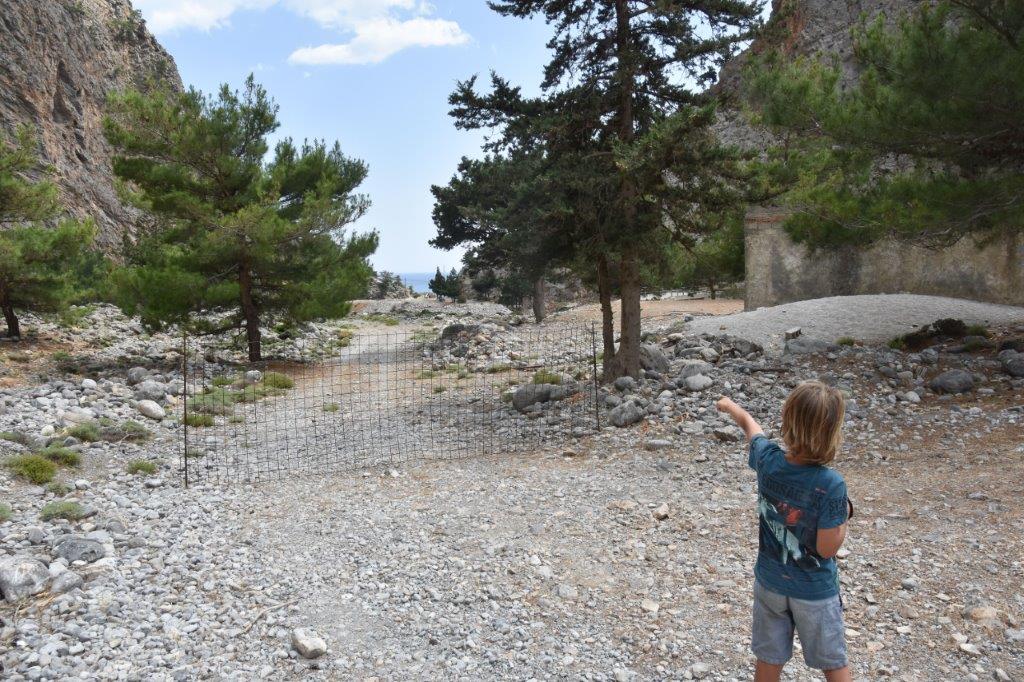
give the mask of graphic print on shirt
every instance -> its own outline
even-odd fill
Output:
[[[759,497],[759,515],[761,523],[761,549],[784,565],[789,564],[791,560],[796,566],[807,569],[820,567],[820,561],[807,549],[808,529],[806,524],[800,522],[804,520],[804,510],[782,501],[770,499],[762,493]],[[813,525],[816,529],[816,518]]]

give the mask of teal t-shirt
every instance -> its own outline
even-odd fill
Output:
[[[751,440],[748,465],[757,472],[759,521],[759,551],[755,569],[756,578],[767,589],[793,598],[815,600],[830,598],[839,594],[838,574],[835,558],[821,558],[816,552],[818,528],[836,528],[846,522],[848,514],[847,489],[842,476],[828,467],[795,465],[786,460],[783,449],[762,434]]]

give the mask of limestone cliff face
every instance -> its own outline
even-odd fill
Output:
[[[137,230],[137,213],[123,206],[115,193],[111,162],[112,151],[103,134],[102,125],[107,94],[114,90],[144,86],[153,78],[180,90],[182,84],[173,60],[148,31],[128,0],[0,0],[0,129],[8,133],[21,124],[33,124],[39,136],[42,160],[52,167],[68,215],[94,218],[99,228],[99,245],[108,252],[118,248],[124,236],[132,237]]]

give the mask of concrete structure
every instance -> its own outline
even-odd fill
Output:
[[[850,248],[813,252],[791,240],[781,226],[787,214],[781,209],[758,207],[748,211],[746,223],[746,292],[745,305],[747,310],[800,300],[843,295],[890,293],[908,293],[938,295],[997,303],[1024,306],[1024,237],[1019,233],[998,238],[981,246],[968,237],[948,248],[934,249],[883,241],[865,250]]]

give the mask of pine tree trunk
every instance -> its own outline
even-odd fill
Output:
[[[633,240],[637,227],[637,190],[634,183],[627,175],[621,179],[619,194],[619,204],[622,208],[622,228],[625,246],[621,258],[620,289],[621,298],[620,345],[614,362],[608,365],[605,380],[610,381],[621,376],[639,377],[640,313],[640,288],[639,257]],[[631,41],[630,10],[628,0],[615,0],[616,16],[616,45],[618,65],[619,95],[619,140],[628,144],[635,140],[633,102],[636,69]]]
[[[641,319],[641,308],[640,304],[641,282],[638,256],[634,247],[629,246],[623,253],[621,261],[620,344],[615,360],[611,367],[611,379],[623,376],[639,377],[640,363]]]
[[[262,360],[261,349],[261,337],[259,313],[252,296],[252,280],[251,273],[247,266],[242,265],[239,272],[240,301],[246,329],[249,362],[256,362]]]
[[[539,276],[534,282],[533,291],[533,300],[532,302],[533,312],[536,322],[543,322],[546,316],[546,283],[543,276]]]
[[[21,337],[20,326],[19,320],[11,304],[5,300],[1,305],[7,328],[7,337],[16,339]]]
[[[611,301],[612,297],[611,280],[609,275],[607,258],[604,253],[600,253],[597,258],[597,280],[602,320],[603,358],[603,369],[605,377],[611,377],[610,369],[616,355],[614,318]]]

